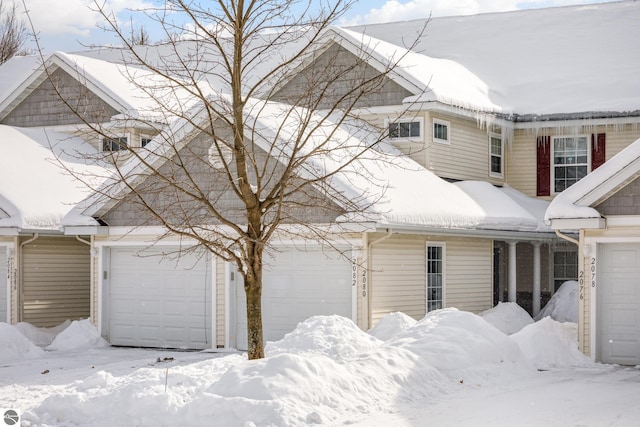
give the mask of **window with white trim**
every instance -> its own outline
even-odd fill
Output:
[[[111,152],[122,151],[127,150],[128,144],[128,136],[120,136],[118,137],[103,137],[102,142],[102,151],[107,152]]]
[[[586,176],[589,171],[589,138],[586,136],[562,136],[558,137],[553,137],[552,173],[553,193],[560,193]]]
[[[422,120],[418,119],[407,121],[397,121],[388,123],[388,132],[389,138],[394,139],[407,139],[411,138],[418,139],[422,138]]]
[[[434,118],[433,121],[433,141],[436,142],[450,144],[450,122]]]
[[[443,306],[444,296],[444,245],[427,243],[426,250],[427,290],[427,312],[434,310],[441,309]]]
[[[578,256],[577,247],[573,246],[571,247],[565,247],[555,248],[553,253],[554,285],[554,291],[557,291],[562,284],[567,281],[577,281],[578,277]]]
[[[140,146],[144,148],[147,145],[152,141],[152,138],[150,137],[143,136],[140,140],[141,144]]]
[[[489,176],[501,178],[503,177],[504,162],[503,164],[504,154],[504,149],[502,139],[500,135],[491,133],[489,139],[489,165],[490,171]]]

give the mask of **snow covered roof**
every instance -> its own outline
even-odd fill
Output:
[[[60,68],[84,85],[127,118],[140,118],[163,123],[167,122],[166,111],[187,101],[189,95],[181,86],[170,85],[166,79],[151,71],[81,55],[54,52],[45,60],[51,71]],[[14,57],[0,67],[0,99],[0,117],[6,115],[17,103],[21,101],[41,82],[48,77],[39,57]],[[158,107],[160,102],[165,106],[165,110]]]
[[[522,115],[564,115],[581,113],[585,117],[597,112],[621,114],[640,110],[640,50],[637,45],[640,38],[640,4],[634,1],[619,2],[463,16],[415,20],[353,27],[348,29],[401,47],[412,43],[426,24],[425,36],[419,40],[413,51],[425,57],[424,68],[412,70],[426,80],[432,77],[436,97],[446,101],[447,93],[441,90],[449,87],[439,85],[439,80],[446,77],[450,60],[466,73],[472,74],[477,82],[462,93],[471,101],[485,90],[486,102],[499,105],[503,113]],[[456,99],[454,86],[449,97]]]
[[[378,134],[364,123],[355,120],[340,124],[336,115],[325,117],[322,112],[314,112],[306,129],[314,129],[308,133],[309,144],[301,153],[309,157],[304,167],[296,173],[310,179],[332,174],[332,179],[324,186],[337,201],[356,201],[367,208],[362,213],[344,215],[339,221],[375,223],[384,228],[407,227],[465,230],[495,230],[521,232],[548,233],[552,231],[542,220],[548,202],[530,198],[508,187],[499,188],[485,182],[470,182],[452,183],[445,181],[401,153],[386,140],[376,144],[376,149],[367,151],[363,148],[377,142]],[[247,106],[247,122],[256,144],[275,156],[287,157],[294,142],[299,140],[300,121],[307,115],[308,111],[291,112],[291,106],[252,99]],[[155,164],[167,160],[163,150],[174,150],[161,142],[163,138],[157,138],[147,154],[146,163]],[[178,119],[167,132],[171,134],[192,135],[193,121]],[[120,170],[124,174],[143,176],[140,163],[134,158]],[[110,201],[104,199],[100,202],[94,201],[85,207],[85,215],[92,216],[106,207]],[[128,191],[126,187],[111,184],[109,191]],[[323,143],[317,154],[310,154],[304,151],[312,149]],[[173,138],[182,144],[185,138]],[[194,117],[203,112],[194,112]],[[272,148],[273,141],[278,141]]]
[[[376,60],[383,65],[396,64],[394,71],[391,75],[394,80],[417,95],[407,100],[422,102],[437,101],[458,107],[482,111],[499,112],[503,109],[491,99],[488,85],[480,79],[462,64],[448,59],[433,57],[369,36],[366,32],[362,33],[336,27],[331,29],[339,36],[334,39],[344,47],[347,42],[352,49],[363,49],[366,57]]]
[[[640,114],[640,49],[636,48],[640,35],[640,4],[630,1],[437,18],[328,29],[329,38],[352,50],[361,48],[369,54],[372,62],[385,63],[391,58],[400,59],[392,78],[416,95],[406,102],[437,102],[476,111],[516,115],[519,121],[553,117],[567,118]],[[120,49],[104,49],[71,54],[54,53],[51,58],[69,69],[81,68],[91,84],[120,111],[153,111],[148,98],[132,83],[127,73],[134,72],[136,80],[149,80],[148,73],[134,67],[120,65],[131,61],[130,54]],[[192,70],[182,70],[190,75],[176,76],[206,82],[216,91],[229,92],[218,53],[189,40],[174,45],[140,46],[140,55],[154,65],[166,66],[179,55],[182,61],[197,61]],[[247,49],[254,57],[246,58],[250,66],[246,82],[250,86],[265,77],[266,71],[291,59],[309,38],[291,37],[289,41],[265,50]],[[17,88],[14,78],[25,75],[36,66],[37,59],[31,58],[13,58],[0,68],[0,100],[7,99]],[[253,40],[269,47],[270,34],[264,34],[264,40]],[[317,46],[323,49],[327,39],[320,37]],[[425,34],[411,47],[426,26]]]
[[[96,149],[80,139],[41,128],[20,128],[0,125],[0,199],[0,227],[5,227],[32,230],[61,230],[63,218],[71,211],[73,206],[89,195],[89,189],[81,182],[66,170],[73,171],[79,177],[96,181],[103,179],[109,173],[109,167],[78,158],[81,156],[95,154]],[[94,225],[98,224],[90,217],[76,216],[66,225]]]
[[[604,200],[632,180],[640,176],[640,139],[638,139],[588,175],[556,196],[547,209],[545,215],[546,222],[553,225],[554,221],[566,219],[601,219],[600,213],[592,207]]]
[[[318,154],[311,155],[304,171],[300,171],[301,175],[314,178],[320,175],[331,175],[338,170],[328,185],[337,199],[358,200],[366,208],[362,214],[347,214],[338,221],[375,222],[381,227],[389,228],[407,226],[411,227],[465,230],[488,230],[542,232],[551,232],[550,228],[544,224],[543,215],[548,202],[530,198],[510,188],[501,189],[485,182],[475,181],[471,182],[451,183],[440,178],[397,150],[387,139],[378,142],[379,134],[363,122],[355,120],[339,123],[340,115],[325,116],[323,112],[313,112],[308,129],[313,129],[310,137],[312,148],[316,144],[325,144]],[[283,153],[288,151],[287,144],[298,139],[297,133],[301,126],[298,122],[306,113],[289,114],[291,107],[277,103],[253,100],[253,106],[249,109],[251,128],[259,138],[253,139],[266,150],[273,153],[269,146],[276,136],[281,140]],[[366,151],[364,147],[376,144],[375,150]],[[257,111],[260,115],[252,115],[251,111]]]

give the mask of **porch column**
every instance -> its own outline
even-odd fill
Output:
[[[516,302],[516,281],[517,255],[516,248],[517,242],[513,241],[508,241],[509,249],[509,254],[508,277],[508,302]]]
[[[532,310],[534,318],[540,311],[541,293],[541,254],[540,250],[541,244],[540,242],[533,242],[533,283],[532,306]]]

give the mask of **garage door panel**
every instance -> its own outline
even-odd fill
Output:
[[[280,250],[265,258],[269,263],[263,273],[263,333],[266,341],[280,340],[285,334],[291,331],[301,322],[314,315],[324,315],[337,314],[351,318],[351,281],[352,269],[349,261],[337,254],[328,258],[322,251],[310,249],[305,252],[296,249]],[[246,349],[246,314],[244,289],[241,282],[236,285],[236,346],[240,349]]]
[[[605,357],[609,360],[615,360],[615,363],[635,365],[637,359],[636,355],[640,353],[640,343],[638,340],[634,340],[611,337],[606,337],[607,339],[605,349]]]
[[[206,262],[190,254],[179,260],[158,256],[137,256],[139,248],[112,248],[110,261],[109,304],[109,337],[112,344],[153,347],[180,348],[192,348],[197,349],[210,347],[211,335],[211,302],[212,289],[210,269]]]
[[[634,364],[640,363],[640,244],[616,244],[602,244],[599,265],[600,270],[598,292],[598,317],[599,327],[598,346],[600,354],[600,360],[607,363]]]

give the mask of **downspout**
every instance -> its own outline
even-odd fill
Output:
[[[75,238],[80,242],[88,245],[91,246],[92,244],[91,242],[83,239],[78,235],[76,235]]]
[[[559,230],[555,230],[556,235],[562,239],[563,239],[572,243],[579,247],[579,241],[572,238],[566,235],[561,233]]]
[[[366,326],[369,330],[372,320],[371,311],[369,308],[371,304],[371,296],[372,274],[371,261],[372,253],[372,249],[373,245],[381,242],[391,237],[393,233],[390,229],[387,229],[387,234],[367,243],[367,275],[366,275],[368,286],[368,290],[366,298],[366,302],[367,324]]]
[[[18,322],[22,322],[23,320],[24,309],[23,304],[23,297],[22,293],[23,287],[23,274],[24,270],[23,259],[23,250],[24,246],[31,243],[39,238],[39,233],[36,232],[31,239],[25,241],[20,244],[20,249],[18,254],[19,260],[19,268],[17,284],[18,284],[17,295]]]
[[[90,256],[89,260],[90,264],[90,271],[89,284],[90,290],[89,311],[90,311],[89,315],[91,323],[95,326],[99,326],[98,320],[96,314],[97,313],[96,306],[96,284],[94,279],[95,275],[93,243],[93,236],[91,236],[91,241],[86,240],[82,238],[78,235],[75,235],[76,240],[89,246],[90,250]]]

